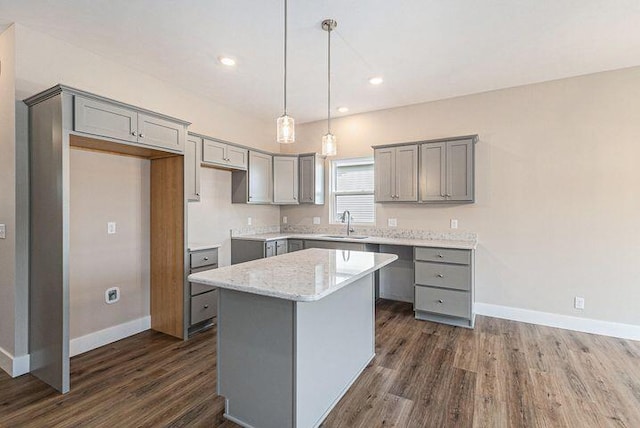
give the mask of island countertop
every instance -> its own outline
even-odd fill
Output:
[[[335,292],[361,278],[395,261],[398,257],[392,254],[342,250],[318,249],[308,249],[268,258],[261,259],[192,274],[187,278],[191,282],[255,294],[302,302],[317,301]]]

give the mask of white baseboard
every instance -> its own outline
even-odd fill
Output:
[[[481,315],[517,321],[576,331],[602,335],[633,340],[640,340],[640,325],[626,324],[550,313],[517,308],[484,303],[475,303],[474,306],[476,314]]]
[[[30,363],[29,354],[16,357],[6,351],[2,348],[0,348],[0,368],[6,372],[11,376],[14,377],[20,376],[29,372],[29,365]]]
[[[150,316],[146,316],[111,327],[83,336],[76,338],[70,340],[70,356],[72,357],[89,351],[108,344],[136,334],[149,329],[151,325],[151,320]]]

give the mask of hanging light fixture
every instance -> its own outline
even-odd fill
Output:
[[[327,71],[328,85],[327,130],[327,134],[324,135],[322,139],[322,154],[326,156],[335,156],[337,152],[337,144],[336,137],[331,132],[331,31],[335,29],[337,25],[336,21],[332,19],[327,19],[322,22],[322,29],[328,32],[328,67]]]
[[[277,119],[277,142],[283,144],[290,144],[295,142],[295,122],[293,118],[287,115],[287,14],[288,16],[287,0],[284,0],[284,114]]]

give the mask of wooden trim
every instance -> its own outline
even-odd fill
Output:
[[[96,138],[89,137],[70,134],[69,138],[70,146],[77,149],[134,157],[148,159],[156,159],[168,157],[175,157],[180,155],[164,151],[130,145],[125,143],[118,143]]]
[[[184,161],[182,155],[151,160],[151,186],[150,193],[151,207],[150,211],[151,221],[150,231],[151,235],[151,329],[184,339],[184,247]]]

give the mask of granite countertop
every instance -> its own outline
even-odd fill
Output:
[[[335,292],[372,272],[395,261],[398,257],[392,254],[340,250],[318,249],[308,249],[278,256],[256,260],[192,274],[188,276],[188,281],[206,285],[300,302],[317,301]]]
[[[280,233],[271,233],[248,235],[234,236],[233,239],[255,240],[264,242],[283,239],[321,240],[339,242],[351,242],[367,244],[376,244],[399,245],[419,247],[430,247],[460,249],[476,249],[477,245],[477,240],[450,240],[399,238],[382,237],[370,236],[362,239],[352,238],[334,238],[327,236],[329,234],[307,234],[282,232]]]
[[[192,251],[190,252],[197,251],[213,249],[222,247],[222,244],[218,243],[192,242],[188,244],[188,251]]]

